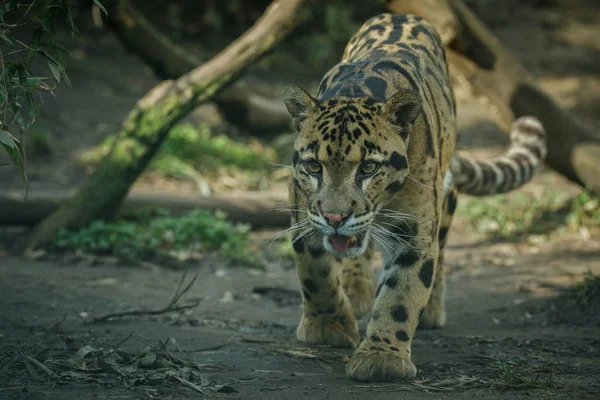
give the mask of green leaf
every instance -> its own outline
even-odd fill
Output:
[[[93,1],[100,9],[105,15],[105,16],[109,16],[108,15],[106,8],[101,4],[99,0],[93,0]]]
[[[2,144],[12,149],[17,149],[17,147],[16,143],[19,139],[14,138],[10,133],[4,130],[0,130],[0,144]]]
[[[44,30],[40,28],[36,28],[33,33],[30,45],[30,48],[34,49],[38,49],[37,48],[42,41],[43,35],[45,34]]]
[[[61,73],[60,67],[53,61],[49,60],[47,62],[50,69],[54,77],[58,83],[60,83]]]
[[[50,79],[52,79],[48,77],[28,77],[24,86],[25,86],[27,90],[35,90],[44,91],[52,93],[53,92],[53,88],[46,84],[44,81]]]
[[[23,177],[25,188],[25,198],[27,197],[28,191],[28,180],[25,167],[25,155],[20,141],[13,136],[7,131],[3,130],[0,130],[0,143],[4,148],[14,163],[20,171]]]
[[[40,48],[35,51],[47,59],[50,68],[57,82],[60,82],[60,78],[61,76],[65,79],[65,83],[70,86],[70,82],[67,76],[63,66],[60,60],[61,59],[59,54],[59,60],[56,59],[46,51]],[[58,78],[57,76],[58,73]]]
[[[27,81],[27,73],[25,69],[22,65],[19,65],[18,72],[19,82],[21,85],[25,85]]]
[[[68,3],[67,3],[62,11],[64,11],[63,12],[65,16],[65,21],[68,25],[72,36],[78,36],[79,32],[74,22],[71,9]]]
[[[53,8],[46,8],[38,14],[38,19],[41,24],[43,29],[51,36],[54,34],[53,23],[56,13]],[[43,7],[42,5],[39,6]]]
[[[61,65],[59,61],[58,61],[48,53],[48,52],[41,48],[36,49],[36,53],[37,52],[48,60],[53,62],[55,64],[60,67]]]
[[[0,33],[0,38],[1,38],[11,46],[11,48],[15,48],[15,46],[13,42],[12,41],[9,36],[3,33],[1,35]]]
[[[33,123],[35,119],[35,114],[37,110],[37,105],[33,96],[30,92],[26,92],[26,95],[24,96],[25,108],[26,112],[27,110],[27,117],[29,120],[31,125]]]

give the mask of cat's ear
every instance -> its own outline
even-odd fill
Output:
[[[300,131],[304,123],[316,110],[318,106],[318,101],[315,99],[303,89],[294,85],[288,85],[284,90],[284,102],[292,118],[295,127],[297,131]]]
[[[400,133],[403,137],[403,140],[407,138],[414,122],[422,111],[422,100],[420,95],[415,90],[403,90],[398,92],[388,99],[383,105],[381,112],[382,117],[392,125],[398,128]]]

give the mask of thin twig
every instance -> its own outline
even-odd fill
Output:
[[[188,292],[196,280],[198,276],[197,272],[187,285],[183,286],[187,273],[187,268],[182,277],[172,298],[166,306],[158,309],[144,310],[131,310],[106,314],[99,317],[93,318],[87,321],[87,323],[93,323],[104,322],[114,318],[119,318],[127,316],[154,315],[158,315],[170,312],[176,312],[197,307],[200,303],[200,300],[195,300],[189,303],[179,305],[178,303],[183,295]]]
[[[110,346],[113,348],[111,350],[102,356],[101,355],[100,359],[104,359],[110,356],[120,349],[120,347],[131,338],[133,337],[134,333],[135,332],[131,332],[130,334],[114,346]]]
[[[202,389],[202,388],[196,385],[191,382],[180,377],[175,375],[171,375],[171,377],[175,379],[184,385],[188,387],[193,390],[202,394],[206,394],[205,393]]]
[[[83,317],[72,307],[71,306],[71,311],[79,318],[86,327],[88,327],[88,332],[92,332],[91,328],[89,326],[89,322]]]
[[[183,353],[194,353],[211,351],[218,350],[225,347],[234,344],[231,342],[227,342],[229,343],[224,343],[213,346],[198,349],[188,350],[184,350]]]
[[[61,328],[62,324],[66,321],[67,317],[67,313],[65,313],[65,314],[61,320],[60,320],[49,328],[47,330],[48,332],[59,331]]]

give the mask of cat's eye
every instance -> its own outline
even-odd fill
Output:
[[[362,175],[372,175],[377,172],[380,166],[380,164],[375,162],[368,161],[360,165],[359,169],[359,173]]]
[[[317,175],[322,173],[322,165],[317,161],[313,159],[312,159],[305,161],[305,166],[308,172],[312,174]]]

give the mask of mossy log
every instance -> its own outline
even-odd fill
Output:
[[[95,219],[112,219],[132,185],[151,160],[172,127],[198,105],[212,98],[242,75],[247,69],[275,46],[300,23],[310,7],[312,0],[274,0],[261,17],[247,32],[206,63],[175,80],[161,83],[142,98],[126,118],[111,151],[75,195],[35,227],[25,243],[18,244],[15,250],[20,253],[27,252],[48,243],[60,228],[81,228]]]
[[[462,78],[470,84],[474,95],[487,98],[490,106],[494,107],[497,123],[507,133],[514,119],[524,115],[532,115],[541,120],[547,133],[548,153],[545,161],[552,168],[569,179],[599,194],[600,191],[600,136],[570,112],[561,108],[551,98],[535,85],[533,78],[523,66],[501,43],[469,7],[461,0],[387,0],[386,5],[394,13],[413,13],[427,19],[442,33],[447,49],[451,75],[455,78]]]

